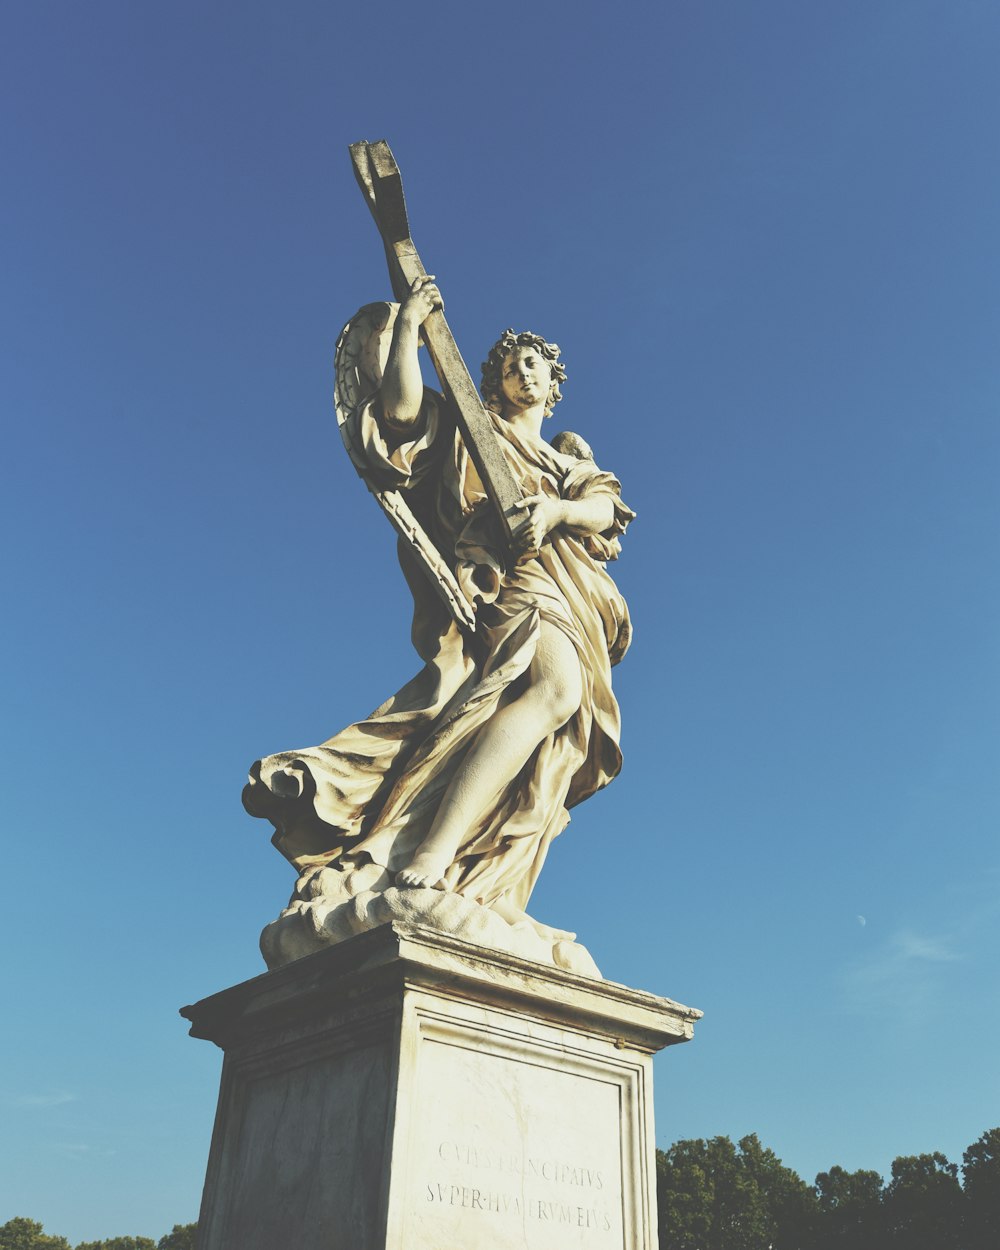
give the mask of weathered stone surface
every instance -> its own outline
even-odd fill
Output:
[[[200,1222],[204,1250],[478,1250],[652,1250],[655,1246],[651,1056],[657,1049],[689,1039],[699,1013],[662,998],[505,955],[422,928],[392,923],[184,1008],[195,1036],[212,1039],[225,1050],[222,1086]]]
[[[291,903],[263,935],[262,946],[272,968],[387,920],[415,921],[531,958],[600,975],[573,933],[535,919],[527,907],[552,842],[568,826],[570,810],[613,781],[621,766],[619,708],[612,689],[612,669],[625,655],[632,635],[628,607],[607,570],[635,513],[622,501],[620,484],[579,436],[566,433],[550,442],[541,433],[567,381],[559,346],[530,331],[505,330],[488,351],[478,397],[443,315],[443,299],[434,277],[425,272],[410,237],[400,175],[386,143],[353,145],[355,171],[383,238],[398,303],[368,303],[348,322],[337,343],[335,398],[338,424],[352,463],[400,536],[400,559],[415,604],[411,638],[424,667],[371,714],[313,746],[266,755],[252,765],[242,799],[249,812],[274,824],[274,844],[300,874]],[[418,352],[428,346],[442,392],[424,386]],[[402,897],[430,889],[453,897],[445,901]],[[358,889],[359,873],[377,882]]]
[[[270,970],[392,921],[427,927],[458,938],[544,964],[552,964],[581,975],[600,978],[600,971],[586,948],[569,936],[547,931],[528,919],[510,924],[494,911],[458,894],[432,889],[397,889],[385,869],[373,864],[347,872],[331,868],[308,873],[297,887],[289,906],[261,934],[261,951]]]

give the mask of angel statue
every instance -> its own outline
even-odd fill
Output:
[[[627,607],[604,565],[619,554],[619,538],[635,514],[621,501],[619,481],[597,467],[587,444],[575,434],[541,437],[566,377],[558,346],[530,332],[504,331],[482,365],[481,393],[496,445],[523,497],[514,516],[512,554],[447,398],[423,385],[418,356],[421,327],[443,304],[433,275],[413,279],[400,304],[368,304],[348,323],[337,345],[336,408],[341,431],[355,466],[400,532],[399,557],[414,600],[412,638],[424,668],[369,716],[314,747],[272,755],[253,764],[243,798],[247,810],[274,823],[274,843],[301,874],[289,908],[265,931],[261,944],[271,967],[390,919],[442,926],[469,939],[599,976],[576,936],[529,918],[526,908],[551,842],[567,826],[569,810],[610,782],[621,769],[619,709],[611,685],[611,668],[625,655],[631,633]]]

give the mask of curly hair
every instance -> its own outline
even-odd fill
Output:
[[[566,369],[559,360],[560,347],[529,331],[516,332],[511,328],[507,328],[490,350],[487,359],[482,365],[482,379],[480,390],[486,407],[498,414],[502,412],[502,372],[504,360],[518,347],[531,347],[548,362],[551,372],[551,384],[545,407],[545,417],[550,416],[555,405],[562,397],[559,384],[567,379]]]

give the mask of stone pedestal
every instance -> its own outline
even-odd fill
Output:
[[[655,1250],[656,1242],[651,1055],[666,1045],[688,1040],[699,1013],[658,997],[491,951],[430,930],[393,923],[219,993],[183,1010],[194,1036],[212,1040],[225,1051],[221,1090],[199,1224],[201,1250]]]

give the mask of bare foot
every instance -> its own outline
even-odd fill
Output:
[[[396,874],[395,883],[398,888],[445,888],[441,880],[451,862],[450,858],[430,852],[419,852],[407,867]]]

